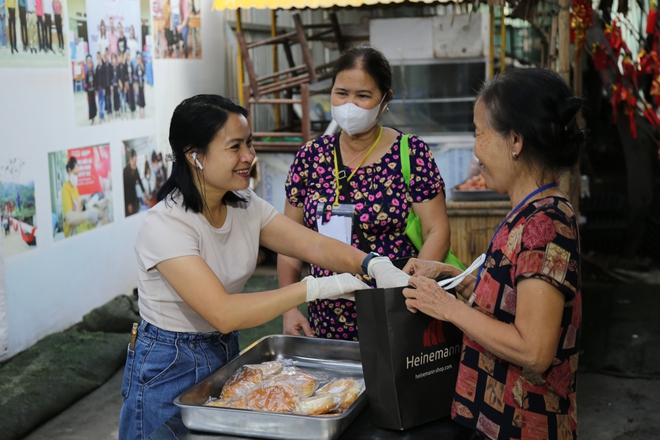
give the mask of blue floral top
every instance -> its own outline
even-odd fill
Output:
[[[409,137],[410,176],[410,189],[405,183],[401,169],[400,151],[401,131],[396,141],[381,159],[374,163],[358,169],[349,182],[352,200],[345,200],[343,193],[339,195],[340,203],[355,203],[355,227],[353,232],[352,245],[357,248],[361,247],[356,231],[358,227],[365,235],[371,249],[361,249],[366,252],[373,251],[393,259],[415,256],[416,250],[405,234],[406,220],[412,204],[431,200],[444,190],[444,184],[435,161],[427,144],[415,135]],[[324,203],[324,223],[330,219],[336,188],[333,151],[337,134],[329,134],[310,141],[299,150],[290,168],[285,186],[288,202],[295,207],[303,208],[304,224],[317,232],[318,203]],[[309,304],[309,321],[318,336],[327,338],[357,340],[357,324],[354,302],[345,300],[317,300]],[[335,273],[310,264],[309,274],[316,277],[333,275]],[[367,275],[362,280],[372,286],[376,285]],[[347,176],[355,169],[348,167]]]

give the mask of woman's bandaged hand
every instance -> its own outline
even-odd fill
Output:
[[[382,288],[402,287],[407,286],[410,276],[393,265],[389,258],[385,257],[375,257],[370,260],[368,266],[368,275],[376,280],[377,287]]]
[[[307,301],[309,302],[318,299],[335,299],[339,298],[350,299],[354,299],[353,291],[367,289],[370,287],[351,274],[344,273],[337,275],[317,278],[310,276],[304,278],[307,284]]]

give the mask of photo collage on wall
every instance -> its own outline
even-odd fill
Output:
[[[113,222],[112,187],[110,145],[99,145],[54,152],[49,154],[49,172],[51,197],[53,236],[56,241],[86,232]]]
[[[154,57],[163,59],[172,58],[184,59],[189,58],[202,59],[201,37],[200,0],[153,0],[152,7],[154,46]]]
[[[0,68],[61,68],[70,70],[74,109],[73,127],[94,131],[99,126],[156,117],[153,59],[177,59],[198,60],[202,59],[201,34],[201,0],[25,0],[0,4]],[[22,171],[28,158],[0,158],[0,218],[3,251],[5,259],[37,247],[37,238],[51,235],[54,242],[113,223],[111,155],[122,153],[124,217],[144,211],[155,204],[157,193],[168,175],[164,154],[170,149],[166,142],[158,141],[154,135],[122,141],[121,153],[105,139],[99,139],[91,146],[80,146],[47,153],[48,160],[52,222],[37,233],[34,177],[26,177]]]
[[[151,118],[155,115],[154,107],[152,49],[148,0],[88,0],[84,2],[69,0],[69,17],[77,17],[70,20],[70,33],[76,43],[71,45],[70,58],[72,74],[76,125],[83,126],[137,119]]]
[[[35,203],[34,180],[30,177],[24,176],[23,169],[26,161],[22,158],[12,158],[0,164],[0,222],[2,226],[1,233],[5,259],[36,247],[36,208]]]
[[[135,139],[122,141],[124,145],[123,154],[123,161],[124,207],[126,217],[148,209],[156,204],[157,194],[168,176],[167,166],[162,154],[159,149],[155,137],[143,137]]]
[[[0,4],[0,55],[0,65],[4,67],[67,67],[66,49],[68,42],[66,29],[64,29],[63,16],[63,4],[61,0],[17,0],[13,1],[3,0]]]

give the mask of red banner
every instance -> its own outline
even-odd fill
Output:
[[[109,145],[79,148],[68,150],[68,157],[76,157],[78,164],[78,190],[80,195],[90,195],[96,192],[102,193],[103,189],[101,183],[101,178],[107,177],[110,170],[110,149]]]

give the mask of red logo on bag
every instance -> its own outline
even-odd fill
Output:
[[[436,319],[431,322],[428,327],[424,332],[423,343],[424,347],[428,347],[437,345],[446,342],[444,335],[443,328],[443,321],[438,320]]]

